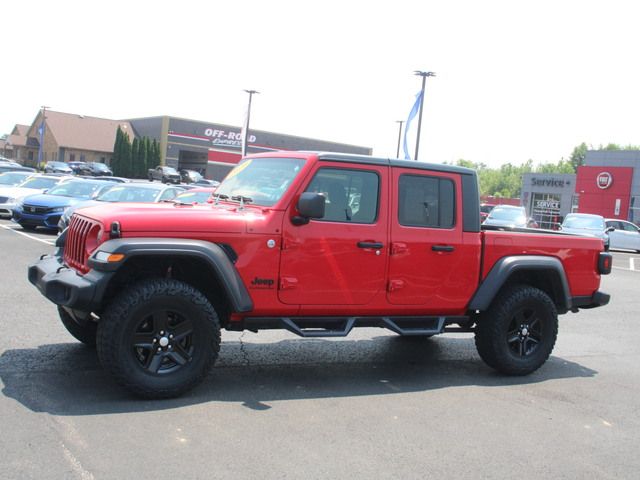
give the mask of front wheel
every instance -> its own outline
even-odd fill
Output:
[[[479,355],[492,368],[509,375],[526,375],[538,369],[549,357],[554,347],[557,336],[558,324],[556,307],[548,295],[540,289],[524,285],[516,285],[508,288],[498,295],[489,309],[479,317],[475,330],[475,342]]]
[[[202,293],[186,283],[171,279],[149,279],[136,284],[119,295],[106,310],[98,324],[97,341],[98,356],[102,364],[115,378],[118,382],[136,395],[147,398],[166,398],[178,396],[194,387],[204,379],[218,356],[220,344],[220,329],[218,317],[213,307]]]

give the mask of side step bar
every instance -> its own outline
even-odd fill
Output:
[[[385,328],[398,334],[406,336],[413,335],[434,335],[449,331],[445,326],[453,323],[464,324],[469,323],[469,317],[463,316],[446,317],[441,315],[431,317],[272,317],[249,317],[240,322],[232,322],[227,325],[227,330],[248,330],[256,332],[260,330],[271,329],[285,329],[299,336],[307,338],[336,337],[347,336],[354,327],[374,327]]]

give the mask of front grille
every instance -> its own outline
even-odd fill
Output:
[[[41,207],[32,205],[24,204],[23,206],[23,210],[25,213],[36,214],[44,214],[48,213],[51,209],[52,208],[46,207]]]
[[[86,243],[87,237],[90,231],[97,223],[91,220],[81,217],[77,215],[73,215],[68,228],[64,249],[64,261],[69,266],[83,274],[89,271],[87,263],[88,254],[86,250]]]

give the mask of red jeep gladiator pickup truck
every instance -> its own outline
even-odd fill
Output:
[[[217,190],[214,204],[116,204],[79,209],[57,241],[57,250],[29,267],[29,280],[58,307],[60,318],[70,333],[85,344],[95,344],[100,361],[116,380],[137,395],[150,398],[174,397],[190,389],[205,377],[218,355],[221,329],[238,330],[284,329],[304,337],[346,336],[353,327],[383,327],[401,335],[429,336],[446,332],[474,332],[477,351],[488,365],[508,375],[525,375],[539,368],[551,354],[557,336],[558,314],[607,304],[610,296],[599,291],[600,275],[610,273],[612,259],[599,239],[548,231],[481,229],[477,173],[466,168],[352,155],[310,152],[278,152],[248,156],[233,169]]]

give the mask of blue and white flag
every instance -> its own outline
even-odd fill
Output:
[[[40,165],[43,160],[44,143],[43,145],[44,139],[45,123],[44,119],[43,119],[41,124],[38,129],[40,147],[38,153],[38,166],[41,166]]]
[[[412,120],[414,119],[418,112],[421,104],[423,91],[421,91],[416,95],[416,99],[405,124],[404,138],[403,145],[404,155],[406,160],[411,160],[411,156],[408,150],[408,132],[409,132]]]

